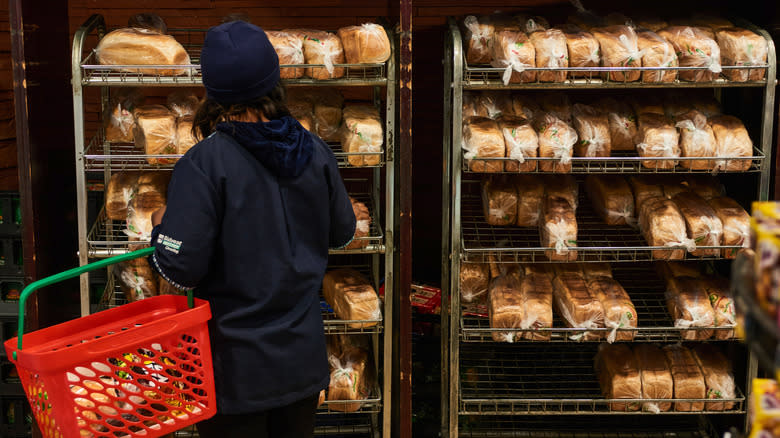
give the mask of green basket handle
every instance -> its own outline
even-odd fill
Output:
[[[24,318],[25,304],[27,299],[32,293],[41,288],[79,276],[87,272],[99,269],[122,262],[151,255],[155,250],[154,246],[101,260],[97,262],[68,270],[42,279],[34,282],[24,288],[19,298],[18,337],[17,348],[22,351],[22,343],[24,328]],[[194,303],[193,290],[187,290],[188,304],[190,308],[194,307]],[[13,359],[16,360],[17,352],[13,351]]]

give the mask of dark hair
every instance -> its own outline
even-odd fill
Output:
[[[152,13],[140,13],[130,17],[128,21],[128,27],[147,29],[156,31],[162,34],[167,34],[167,26],[164,20],[159,15]]]
[[[248,14],[241,12],[231,13],[221,18],[221,23],[226,23],[236,21],[243,21],[249,23],[253,22]]]
[[[238,116],[251,109],[258,111],[269,120],[277,119],[290,114],[286,101],[286,90],[280,81],[267,95],[248,101],[227,105],[223,105],[208,97],[203,101],[195,114],[193,124],[193,135],[197,138],[203,139],[209,136],[215,129],[218,123],[227,121],[232,117]]]

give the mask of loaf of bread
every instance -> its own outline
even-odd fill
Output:
[[[596,357],[596,368],[602,392],[607,399],[642,399],[642,386],[638,363],[631,349],[625,344],[602,344]],[[638,411],[641,405],[637,402],[614,402],[609,405],[609,411],[625,412],[630,411]]]
[[[524,316],[523,296],[521,291],[522,281],[518,275],[501,275],[491,280],[488,301],[488,308],[489,320],[491,329],[520,329]],[[492,337],[495,342],[514,342],[522,333],[515,330],[503,332],[496,331],[492,332]]]
[[[634,114],[640,115],[646,113],[656,114],[661,116],[665,115],[665,111],[662,99],[658,95],[657,93],[645,94],[638,94],[629,98],[628,100],[633,110]]]
[[[604,27],[591,30],[599,42],[601,49],[601,65],[604,67],[642,67],[641,54],[638,47],[638,38],[633,28],[623,25]],[[612,81],[625,82],[637,81],[641,75],[641,71],[627,71],[625,72],[612,72],[604,74],[604,78]]]
[[[303,51],[303,35],[299,34],[280,31],[266,31],[269,40],[276,51],[279,61],[280,66],[291,65],[301,65],[305,64],[305,59]],[[291,79],[303,77],[305,71],[303,67],[282,67],[280,70],[280,78],[285,79]]]
[[[135,112],[135,119],[134,138],[136,147],[144,151],[145,155],[163,155],[176,154],[176,138],[177,134],[176,125],[176,116],[165,107],[160,105],[138,107]],[[174,158],[157,158],[150,157],[146,160],[150,164],[170,164],[176,161]]]
[[[704,15],[696,14],[690,21],[691,24],[698,27],[705,27],[715,31],[726,28],[730,28],[734,26],[732,22],[727,19],[718,16]]]
[[[546,30],[541,30],[531,33],[529,38],[535,48],[536,62],[536,67],[541,68],[566,68],[569,66],[568,57],[567,40],[563,32],[557,29],[550,29]],[[564,82],[567,77],[567,71],[539,71],[537,74],[538,80],[542,82]]]
[[[337,90],[330,88],[319,90],[311,96],[312,107],[314,120],[317,135],[322,139],[330,142],[339,141],[340,130],[342,122],[342,115],[343,97]],[[372,119],[374,114],[372,113]],[[378,119],[378,113],[376,115]],[[354,157],[359,159],[360,157]]]
[[[520,327],[527,330],[533,330],[524,333],[523,338],[528,340],[541,341],[550,340],[551,336],[549,332],[538,331],[538,330],[553,327],[553,313],[552,309],[553,293],[553,286],[549,275],[541,273],[531,273],[522,278],[521,289],[524,305],[523,320]]]
[[[640,157],[678,158],[680,156],[679,139],[679,135],[672,122],[663,115],[648,113],[639,114],[638,123],[638,143],[636,147]],[[671,159],[667,160],[643,160],[642,165],[647,168],[654,169],[672,169],[677,165],[677,160]]]
[[[667,41],[654,32],[649,30],[641,30],[636,32],[638,43],[638,47],[642,55],[641,59],[642,67],[666,67],[673,68],[678,66],[677,56],[673,46]],[[676,78],[676,70],[670,70],[644,71],[642,77],[643,82],[674,82]]]
[[[687,237],[687,230],[685,220],[674,202],[661,196],[646,198],[641,204],[639,212],[639,226],[642,233],[649,246],[662,247],[667,246],[672,247],[683,246],[685,249],[675,249],[665,250],[657,249],[653,250],[653,258],[658,259],[675,260],[684,259],[686,249],[695,249],[695,243]]]
[[[719,181],[717,177],[710,175],[687,175],[682,183],[682,185],[688,188],[688,190],[697,194],[706,200],[709,200],[717,197],[721,197],[724,193],[724,187]]]
[[[498,119],[505,115],[509,116],[513,114],[513,103],[511,97],[506,93],[498,91],[486,91],[478,94],[476,97],[475,105],[478,117],[488,117],[492,119]]]
[[[636,225],[634,202],[634,198],[630,187],[627,181],[623,177],[612,175],[602,175],[598,176],[590,175],[586,178],[585,185],[586,192],[592,203],[596,212],[607,225]]]
[[[156,274],[145,260],[143,264],[127,263],[121,263],[114,266],[114,274],[123,293],[126,300],[130,303],[154,296],[158,295]]]
[[[187,116],[177,119],[176,128],[175,153],[180,155],[184,154],[198,142],[197,138],[193,134],[193,123],[194,119],[193,116]]]
[[[191,117],[195,115],[200,105],[200,99],[192,90],[186,89],[180,89],[168,95],[166,105],[173,114],[178,118]]]
[[[505,171],[510,172],[532,172],[536,170],[537,166],[537,161],[525,161],[529,158],[536,158],[538,155],[538,137],[536,132],[530,123],[526,119],[514,116],[503,116],[498,120],[499,128],[503,134],[506,151],[506,157],[512,160],[505,162]]]
[[[643,17],[635,20],[636,27],[642,29],[647,29],[656,32],[660,30],[669,26],[668,22],[657,17]]]
[[[350,269],[339,269],[325,273],[323,281],[323,295],[326,301],[333,309],[337,317],[343,320],[355,321],[368,320],[374,320],[369,322],[358,322],[348,324],[353,328],[363,328],[375,326],[382,317],[379,298],[367,278],[358,272]]]
[[[351,26],[340,28],[337,33],[338,37],[340,38],[347,63],[352,64],[376,64],[383,63],[389,59],[391,55],[390,41],[385,30],[382,26],[371,23],[366,23],[359,26]]]
[[[151,220],[152,213],[165,206],[166,202],[167,188],[171,175],[169,172],[141,172],[137,180],[127,208],[127,228],[124,232],[129,236],[144,241],[149,241],[153,227]]]
[[[705,115],[697,110],[693,110],[676,116],[676,126],[680,131],[680,143],[681,155],[684,157],[712,157],[716,156],[717,150],[717,146],[713,130],[709,124]],[[703,170],[712,169],[714,164],[713,160],[681,160],[680,165],[685,168],[697,170]]]
[[[548,259],[556,261],[573,261],[577,259],[577,224],[574,207],[566,200],[562,198],[552,197],[548,197],[542,203],[543,207],[542,214],[539,223],[541,246],[555,249],[544,252]]]
[[[483,213],[486,221],[489,225],[502,226],[515,225],[517,218],[517,204],[518,206],[517,192],[514,185],[510,182],[503,179],[489,179],[483,182],[482,187]]]
[[[699,28],[684,26],[674,26],[659,30],[658,34],[672,44],[677,55],[680,67],[696,67],[698,70],[683,70],[679,72],[679,79],[687,81],[700,82],[708,82],[716,79],[721,71],[721,62],[720,49],[714,40]]]
[[[675,277],[687,277],[698,278],[702,276],[702,274],[698,263],[692,262],[682,262],[660,261],[655,263],[655,269],[659,276],[666,282]]]
[[[649,344],[638,344],[634,349],[634,355],[639,366],[642,389],[642,399],[671,399],[674,394],[674,384],[672,376],[666,362],[664,354],[660,348]],[[656,401],[652,402],[643,403],[643,410],[656,413],[665,412],[671,409],[672,402],[660,402]]]
[[[287,106],[292,117],[296,119],[306,130],[316,134],[316,125],[314,120],[313,105],[310,99],[305,99],[293,98],[292,96],[288,96]],[[339,121],[341,116],[341,110],[339,107]]]
[[[566,173],[570,172],[572,167],[571,160],[574,145],[577,141],[577,133],[570,125],[550,113],[547,113],[536,119],[534,125],[538,133],[539,147],[539,157],[555,158],[551,161],[541,161],[539,166],[542,171],[547,172]]]
[[[635,151],[635,139],[637,132],[636,117],[628,104],[624,101],[620,101],[610,98],[606,98],[600,100],[595,106],[608,115],[609,128],[612,150],[627,151]]]
[[[593,295],[595,296],[602,306],[604,315],[604,325],[611,330],[607,337],[607,341],[611,343],[615,341],[632,341],[636,332],[629,330],[620,330],[623,329],[632,329],[638,327],[638,321],[636,309],[628,294],[620,284],[614,279],[607,277],[595,277],[587,282],[588,287]]]
[[[521,26],[521,30],[522,30],[529,34],[538,31],[543,31],[549,29],[550,27],[549,21],[543,17],[539,16],[519,16],[518,20]]]
[[[559,314],[569,327],[581,329],[596,329],[605,327],[604,310],[601,303],[595,295],[589,288],[582,275],[569,273],[556,276],[553,281],[553,295],[556,308]],[[603,337],[601,333],[584,331],[575,335],[575,339],[590,340],[597,340]]]
[[[674,325],[679,328],[700,327],[710,328],[714,326],[715,315],[702,279],[687,277],[674,277],[667,281],[666,301],[668,310],[674,321]],[[706,340],[713,336],[713,330],[684,330],[681,337],[686,340]]]
[[[536,71],[526,71],[526,69],[535,67],[536,52],[534,45],[522,31],[504,30],[495,32],[492,50],[492,59],[491,64],[493,67],[505,69],[502,79],[505,85],[512,83],[519,83],[534,82],[536,79]]]
[[[488,118],[478,117],[473,117],[464,121],[463,128],[463,143],[464,157],[467,161],[471,170],[475,172],[502,172],[504,168],[502,161],[480,160],[480,158],[502,158],[506,156],[505,142],[502,134],[497,122]]]
[[[764,37],[746,29],[732,28],[720,28],[716,33],[716,40],[721,50],[722,66],[754,66],[767,64],[767,43]],[[765,68],[746,69],[726,69],[722,72],[729,79],[736,82],[761,81],[765,79]]]
[[[464,35],[466,50],[466,60],[467,64],[489,64],[492,59],[492,49],[494,41],[495,28],[487,17],[483,17],[467,16],[463,22],[465,29]]]
[[[135,192],[140,172],[126,171],[112,174],[106,190],[105,199],[105,210],[107,219],[111,220],[126,221],[128,213],[128,205]]]
[[[716,155],[719,159],[715,161],[716,170],[735,171],[739,172],[749,170],[752,164],[752,160],[735,160],[732,158],[743,157],[751,157],[753,154],[753,144],[743,123],[736,117],[724,115],[711,117],[708,122],[712,128],[717,144],[717,150]]]
[[[460,268],[460,288],[461,300],[466,303],[478,301],[484,298],[488,291],[490,276],[489,266],[487,264],[462,262]]]
[[[612,270],[609,264],[605,262],[599,262],[597,263],[584,263],[579,265],[583,275],[587,282],[597,279],[601,277],[612,278]]]
[[[327,394],[328,401],[360,400],[366,399],[366,376],[369,357],[368,353],[360,348],[348,348],[337,357],[330,355],[329,360],[332,369]],[[328,406],[331,411],[354,412],[360,409],[361,403],[334,403]]]
[[[723,228],[720,220],[713,209],[708,205],[706,201],[694,193],[690,192],[682,192],[672,197],[686,222],[688,231],[688,237],[693,240],[697,246],[720,246],[723,233]],[[716,256],[720,254],[720,249],[697,249],[691,252],[693,256]]]
[[[572,108],[572,114],[573,124],[578,136],[578,140],[574,147],[574,155],[580,157],[609,157],[611,154],[611,139],[608,115],[593,107],[581,104],[575,104]]]
[[[709,276],[703,280],[703,285],[710,300],[714,314],[714,326],[720,329],[715,331],[715,339],[723,340],[732,338],[736,335],[733,329],[737,324],[737,318],[735,305],[733,297],[731,296],[729,279],[717,276]],[[732,328],[727,331],[723,328]]]
[[[342,67],[334,67],[335,64],[345,64],[344,50],[340,39],[334,34],[327,32],[308,32],[304,35],[303,42],[303,51],[306,64],[311,64],[322,65],[325,67],[310,67],[305,69],[305,75],[313,79],[320,80],[339,78],[344,77],[345,69]]]
[[[343,151],[348,153],[365,152],[377,152],[377,154],[359,155],[349,155],[348,160],[352,166],[374,166],[380,163],[381,159],[380,153],[384,139],[382,124],[378,111],[375,107],[366,105],[347,105],[343,111],[343,122],[341,143]]]
[[[735,246],[748,247],[749,243],[750,229],[750,216],[737,202],[730,198],[722,196],[709,199],[708,203],[722,223],[723,233],[721,245],[726,246]],[[734,248],[723,248],[721,256],[727,258],[732,259],[736,257],[738,249]]]
[[[531,175],[518,175],[513,177],[513,181],[517,194],[517,218],[516,225],[523,227],[534,227],[538,226],[541,209],[541,204],[544,197],[544,185],[539,179]]]
[[[671,373],[674,385],[674,399],[705,399],[706,386],[703,375],[691,351],[680,345],[670,345],[663,348],[669,370]],[[674,410],[678,412],[696,412],[704,410],[704,402],[675,402],[674,406]]]
[[[663,187],[653,179],[646,176],[633,176],[628,179],[634,196],[635,211],[638,215],[641,211],[641,207],[646,200],[653,197],[664,197]]]
[[[590,33],[576,26],[570,25],[562,29],[565,35],[567,43],[569,58],[569,67],[576,68],[585,68],[598,67],[600,63],[600,46],[598,40]],[[591,74],[587,72],[570,72],[571,77],[590,77]]]
[[[543,182],[546,197],[551,198],[562,198],[569,202],[575,211],[578,207],[579,187],[576,179],[570,175],[552,176],[554,175],[544,175],[541,179],[542,184]]]
[[[173,76],[186,74],[189,70],[185,68],[147,68],[133,66],[182,66],[191,64],[190,57],[183,47],[171,36],[141,28],[126,28],[115,30],[104,36],[99,42],[95,50],[98,62],[102,65],[132,66],[119,69],[123,71],[148,75]]]
[[[564,122],[571,125],[572,121],[572,104],[567,94],[563,93],[547,93],[535,98],[544,111],[550,113]]]
[[[700,344],[693,347],[694,356],[703,373],[706,386],[705,399],[732,399],[736,398],[736,386],[733,375],[731,373],[731,365],[729,360],[718,348],[711,344]],[[722,411],[734,409],[734,402],[706,402],[705,409],[709,411]]]
[[[368,207],[363,203],[351,197],[350,200],[356,220],[356,227],[352,242],[347,245],[345,249],[356,249],[365,248],[368,244],[368,240],[366,240],[370,233],[370,228],[372,220]]]
[[[143,104],[144,100],[143,94],[137,88],[130,88],[126,89],[121,88],[112,90],[110,101],[103,116],[105,135],[105,140],[111,142],[132,143],[134,139],[134,133],[135,121],[133,113],[135,109]]]
[[[532,120],[542,112],[540,105],[535,100],[528,96],[520,95],[515,95],[511,97],[512,103],[512,111],[514,115],[528,120]]]

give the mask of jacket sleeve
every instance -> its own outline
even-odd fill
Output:
[[[152,232],[152,244],[156,249],[150,259],[151,264],[158,273],[173,286],[182,290],[188,290],[196,287],[208,271],[221,225],[223,212],[219,192],[207,175],[190,160],[185,157],[177,163],[168,187],[166,212],[161,222]]]
[[[350,199],[338,169],[338,165],[335,158],[328,147],[330,157],[329,158],[326,170],[326,177],[328,180],[330,208],[330,221],[329,248],[342,248],[348,245],[352,240],[354,236],[356,228],[356,220]]]

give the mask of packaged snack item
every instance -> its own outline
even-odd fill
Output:
[[[599,41],[601,49],[601,65],[605,67],[642,67],[641,53],[638,47],[638,38],[633,28],[622,25],[592,29],[594,35]],[[611,72],[604,75],[604,79],[621,82],[630,82],[637,81],[641,75],[641,71],[627,71],[625,72]]]
[[[673,379],[674,389],[674,399],[705,399],[706,388],[704,377],[691,351],[681,345],[670,345],[663,348],[667,363]],[[675,402],[674,406],[674,410],[678,412],[697,412],[704,410],[704,402]]]
[[[504,84],[532,82],[536,80],[536,71],[526,71],[526,69],[535,67],[536,52],[534,45],[522,31],[503,30],[496,33],[494,38],[493,51],[491,65],[498,68],[504,68],[503,80]]]
[[[715,169],[727,171],[748,171],[752,165],[752,160],[735,160],[732,158],[745,157],[751,157],[753,154],[753,144],[745,127],[739,119],[732,116],[722,115],[709,118],[709,123],[713,131],[717,146],[716,156],[720,159],[715,160]]]
[[[780,436],[780,390],[776,381],[769,379],[759,379],[757,378],[752,380],[752,387],[749,412],[750,416],[751,432],[748,438],[768,438]]]
[[[642,55],[642,67],[668,67],[673,68],[678,66],[677,56],[673,46],[667,41],[654,32],[649,30],[640,30],[636,32],[639,50]],[[677,75],[675,70],[659,70],[657,71],[643,71],[642,76],[643,82],[674,82]]]
[[[586,191],[593,204],[595,210],[607,225],[630,225],[635,226],[637,222],[635,217],[634,198],[630,187],[627,181],[623,177],[612,175],[589,175],[586,179],[585,185]]]
[[[486,295],[488,291],[490,276],[489,265],[480,263],[472,263],[462,262],[460,268],[460,286],[461,300],[466,303],[470,303],[478,300]]]
[[[266,31],[269,40],[276,51],[279,61],[280,66],[289,65],[301,65],[305,64],[305,59],[303,51],[303,35],[295,33],[290,33],[282,31]],[[303,76],[305,71],[303,67],[298,67],[292,68],[283,66],[280,70],[280,78],[287,79],[299,78]]]
[[[381,120],[378,111],[375,107],[366,105],[347,105],[343,111],[343,121],[341,142],[343,151],[348,152],[376,152],[376,154],[362,155],[349,155],[348,160],[352,166],[374,166],[379,164],[381,160],[381,151],[384,140],[384,133]]]
[[[517,218],[517,207],[518,201],[515,186],[511,183],[503,179],[494,179],[484,181],[482,187],[483,211],[486,222],[490,225],[499,226],[515,225]]]
[[[535,120],[534,125],[538,133],[539,145],[539,156],[555,158],[555,161],[544,161],[540,162],[540,170],[546,172],[567,173],[571,171],[571,159],[573,147],[577,140],[577,133],[570,125],[550,113],[541,116]]]
[[[383,63],[388,60],[391,55],[390,43],[385,30],[382,26],[371,23],[366,23],[359,26],[350,26],[339,29],[337,34],[341,41],[343,46],[344,53],[347,63],[352,64],[362,64]]]
[[[624,344],[601,344],[595,360],[595,366],[604,398],[613,399],[642,399],[642,385],[639,367],[636,358],[628,345]],[[609,405],[610,411],[623,412],[640,410],[640,402],[614,402]]]
[[[680,131],[680,141],[681,155],[684,157],[714,157],[717,151],[717,147],[714,133],[704,114],[693,109],[692,111],[678,115],[676,119],[676,126]],[[710,160],[681,160],[680,165],[685,168],[697,170],[713,169],[714,162]]]
[[[135,108],[141,106],[144,101],[144,97],[140,90],[136,88],[120,88],[112,90],[109,104],[103,117],[105,134],[105,140],[111,142],[132,143],[134,139],[135,120],[133,114]]]
[[[681,192],[673,197],[674,201],[686,222],[688,231],[688,237],[694,241],[697,247],[702,246],[720,246],[723,233],[723,228],[720,220],[713,209],[708,205],[706,201],[694,193],[690,192]],[[719,255],[721,250],[717,249],[696,249],[690,253],[695,256],[714,256]]]
[[[512,116],[502,116],[498,121],[500,129],[504,138],[506,150],[506,157],[512,160],[505,162],[505,171],[510,172],[532,172],[536,170],[537,166],[537,161],[525,161],[529,158],[536,158],[538,155],[538,137],[536,132],[530,122],[523,118]]]
[[[536,61],[536,67],[541,68],[565,68],[569,66],[568,57],[567,41],[563,32],[557,29],[549,29],[534,32],[530,34],[530,39],[535,49]],[[542,82],[565,82],[567,75],[567,71],[538,71],[538,80]]]
[[[463,128],[463,144],[464,156],[471,170],[475,172],[502,172],[504,169],[503,161],[497,160],[482,160],[479,158],[504,158],[506,154],[505,142],[502,134],[497,122],[488,118],[477,117],[473,117],[464,121]]]
[[[543,201],[543,212],[539,222],[541,243],[543,247],[555,248],[546,252],[547,259],[558,261],[573,261],[577,259],[577,225],[574,208],[566,199],[554,197],[549,197]]]
[[[572,109],[573,123],[579,139],[574,148],[575,156],[584,157],[609,157],[611,154],[611,137],[608,116],[600,111],[593,107],[581,104],[575,104]]]
[[[639,142],[636,147],[640,157],[678,158],[680,156],[679,139],[679,135],[672,122],[663,115],[648,113],[639,114],[639,128],[637,138]],[[677,164],[677,160],[669,159],[671,160],[646,160],[641,162],[643,166],[650,169],[673,169]]]
[[[466,60],[468,64],[488,64],[492,61],[491,57],[494,40],[495,29],[487,17],[467,16],[463,22],[465,29],[464,35],[466,50]]]
[[[674,385],[671,372],[669,370],[662,350],[655,346],[648,344],[640,344],[634,347],[634,353],[639,367],[642,386],[642,398],[651,399],[671,399],[674,394]],[[665,412],[671,409],[672,402],[660,402],[656,401],[652,402],[643,403],[643,410],[656,413]]]
[[[746,29],[730,27],[717,30],[716,38],[721,51],[722,65],[727,66],[754,66],[767,64],[767,43],[764,37]],[[762,81],[765,77],[765,68],[757,68],[749,69],[725,69],[722,73],[729,79],[737,82],[756,81]]]
[[[721,64],[720,48],[714,40],[699,28],[684,26],[672,26],[657,32],[660,36],[670,42],[674,47],[681,67],[697,67],[701,70],[680,70],[678,79],[695,82],[708,82],[717,78],[722,69]]]
[[[679,328],[700,327],[707,328],[715,326],[715,315],[702,279],[687,277],[675,277],[668,280],[666,298],[668,311],[674,320],[674,326]],[[713,330],[686,330],[682,332],[682,338],[686,340],[706,340],[713,336]]]

